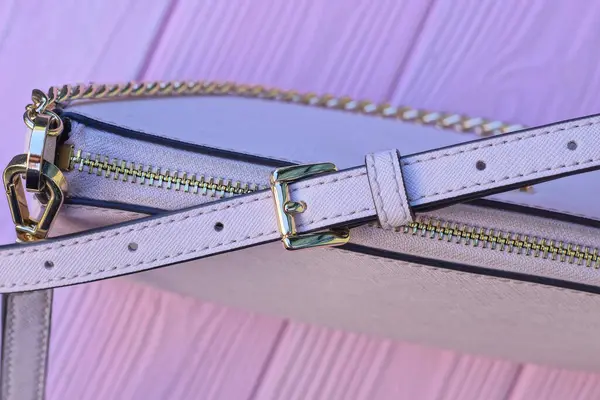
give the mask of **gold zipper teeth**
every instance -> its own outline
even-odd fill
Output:
[[[460,244],[528,256],[538,257],[568,263],[582,265],[589,267],[600,268],[600,258],[598,248],[592,248],[565,242],[497,230],[466,225],[439,219],[423,219],[396,229],[397,232]]]
[[[161,169],[116,159],[111,160],[108,156],[93,155],[89,153],[84,155],[82,150],[73,151],[71,147],[67,168],[62,169],[72,170],[76,169],[81,172],[86,171],[90,174],[94,174],[118,180],[167,189],[189,193],[215,197],[228,197],[250,193],[264,188],[255,184],[251,184],[193,174],[177,171],[161,170]]]

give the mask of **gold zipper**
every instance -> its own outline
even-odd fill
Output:
[[[441,219],[423,218],[417,221],[396,229],[397,232],[486,249],[554,260],[559,262],[583,265],[600,269],[600,260],[599,249],[551,239],[536,237],[498,230],[453,222]],[[58,151],[57,166],[64,171],[78,171],[123,181],[194,194],[217,197],[228,197],[249,193],[267,188],[267,186],[214,178],[177,171],[161,170],[161,168],[84,152],[80,150],[75,150],[73,145],[61,145]]]
[[[153,167],[149,165],[138,164],[124,160],[112,159],[107,156],[86,153],[81,150],[75,150],[72,145],[61,145],[58,150],[57,165],[63,171],[78,171],[123,181],[183,192],[221,198],[250,193],[268,187],[211,177],[178,171],[162,170],[158,167]]]
[[[415,235],[434,240],[444,240],[448,242],[521,255],[553,260],[561,262],[582,265],[589,267],[600,268],[600,262],[599,249],[546,238],[534,237],[527,235],[462,224],[440,219],[425,218],[396,229],[399,233]],[[379,227],[379,225],[370,225]]]

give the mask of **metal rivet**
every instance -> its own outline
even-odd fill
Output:
[[[50,269],[54,267],[54,263],[53,262],[48,260],[49,261],[45,261],[44,266],[46,269]]]
[[[129,251],[136,251],[138,248],[138,244],[134,242],[130,242],[132,243],[129,243],[128,248]]]
[[[214,226],[215,231],[219,232],[223,230],[224,228],[224,224],[220,222],[217,222]]]
[[[572,150],[576,150],[578,145],[577,144],[575,141],[571,141],[567,143],[567,147],[568,149],[574,151]]]
[[[479,170],[481,171],[486,169],[486,163],[483,161],[477,161],[476,166],[477,170]]]

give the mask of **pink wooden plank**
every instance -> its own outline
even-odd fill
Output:
[[[590,1],[558,2],[549,7],[542,1],[528,2],[526,7],[522,1],[439,0],[435,3],[421,36],[395,90],[392,100],[421,107],[454,112],[460,112],[532,125],[598,112],[600,103],[597,93],[600,82],[600,71],[597,67],[600,61],[597,43],[600,27],[596,22],[600,17],[600,8]]]
[[[179,0],[145,75],[146,78],[199,79],[232,80],[323,92],[333,91],[338,94],[346,94],[379,100],[385,97],[398,72],[399,67],[404,64],[414,37],[428,10],[430,2],[419,0],[386,1],[377,6],[368,1],[358,0],[333,1],[303,0],[288,2],[273,0],[247,0],[215,2],[200,2],[192,0]]]
[[[587,373],[563,370],[546,367],[530,366],[525,366],[523,370],[509,400],[526,400],[533,399],[556,400],[568,400],[572,399],[583,400],[594,400],[600,398],[600,374]]]
[[[597,66],[600,55],[596,52],[599,27],[595,22],[600,14],[600,8],[586,2],[559,2],[550,8],[539,2],[524,3],[514,0],[506,2],[437,0],[432,10],[393,95],[392,102],[398,102],[436,110],[444,110],[482,116],[532,125],[598,112],[600,102],[595,94],[600,88],[600,75]],[[528,364],[519,375],[512,391],[511,399],[585,399],[598,398],[598,375],[557,370]]]
[[[55,291],[53,339],[58,345],[52,347],[48,394],[51,399],[213,399],[246,398],[252,390],[261,371],[262,363],[268,355],[281,326],[278,320],[220,307],[134,283],[125,278]]]
[[[508,362],[492,361],[483,358],[460,356],[452,352],[392,342],[362,335],[350,334],[291,322],[281,341],[255,399],[358,399],[488,399],[505,399],[518,371],[518,366]]]
[[[468,400],[487,399],[485,400],[505,399],[519,373],[519,365],[510,362],[468,355],[462,355],[449,351],[444,351],[413,345],[398,343],[393,345],[393,351],[389,362],[382,375],[373,398],[382,400],[391,398],[404,399]]]

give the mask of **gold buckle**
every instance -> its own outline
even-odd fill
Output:
[[[64,195],[67,191],[67,182],[61,171],[53,164],[42,160],[41,172],[42,188],[41,192],[47,199],[47,204],[44,211],[39,219],[34,219],[30,215],[22,179],[26,176],[28,168],[28,158],[26,154],[22,154],[13,158],[4,171],[3,178],[11,214],[16,227],[18,241],[26,242],[38,240],[45,238],[55,217],[64,201]]]
[[[303,213],[307,209],[307,204],[303,201],[292,201],[289,185],[299,180],[311,177],[319,174],[338,171],[336,167],[333,163],[320,163],[316,164],[301,165],[278,168],[271,175],[270,182],[275,204],[278,226],[281,233],[282,241],[286,249],[291,250],[322,246],[342,245],[348,242],[349,238],[349,229],[343,228],[304,234],[297,234],[296,224],[294,216],[299,213]]]

